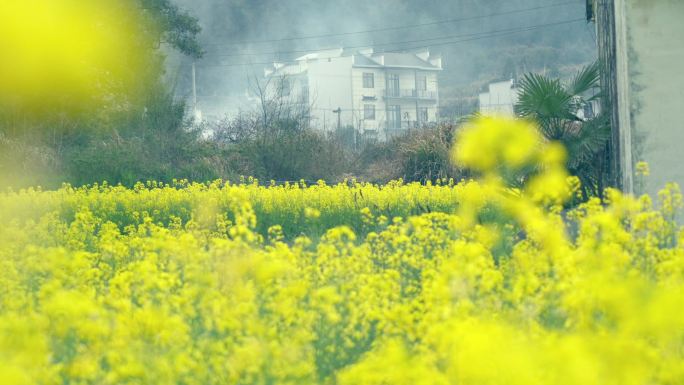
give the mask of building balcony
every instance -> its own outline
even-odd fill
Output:
[[[389,130],[402,131],[408,131],[416,129],[431,128],[435,126],[437,122],[429,121],[421,121],[409,120],[405,120],[400,122],[394,121],[387,121],[385,124],[385,129]]]
[[[404,99],[433,100],[437,100],[437,92],[435,91],[424,90],[408,89],[386,89],[384,95],[386,99]]]

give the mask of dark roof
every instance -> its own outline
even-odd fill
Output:
[[[428,62],[423,60],[414,54],[410,53],[384,53],[380,54],[373,55],[374,59],[380,56],[384,56],[384,65],[388,67],[419,67],[423,68],[440,69],[433,65]]]
[[[354,63],[355,65],[364,66],[380,66],[380,63],[376,62],[377,61],[372,60],[366,56],[357,54],[358,55],[354,55]]]
[[[435,66],[427,61],[422,59],[413,53],[400,53],[393,52],[389,53],[376,53],[369,56],[361,54],[354,55],[354,66],[373,67],[402,67],[417,68],[433,70],[439,70],[442,68]]]

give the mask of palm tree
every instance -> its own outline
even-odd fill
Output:
[[[571,173],[579,178],[582,184],[582,193],[585,200],[590,196],[602,197],[605,181],[607,177],[605,156],[610,136],[610,125],[606,115],[602,114],[588,118],[582,116],[586,106],[598,98],[599,94],[587,96],[590,91],[598,87],[600,78],[599,65],[595,63],[579,71],[575,77],[567,84],[540,74],[526,74],[519,83],[519,99],[515,107],[516,114],[536,121],[544,137],[548,140],[561,142],[568,151],[567,167]]]

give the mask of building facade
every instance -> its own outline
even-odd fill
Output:
[[[515,115],[514,108],[515,105],[518,101],[518,90],[513,79],[491,83],[487,86],[487,90],[479,94],[479,112],[484,115],[495,115],[512,117]]]
[[[684,61],[684,0],[587,0],[587,14],[589,19],[595,21],[602,74],[603,107],[610,115],[613,132],[610,155],[613,178],[612,183],[627,192],[654,194],[668,182],[676,182],[684,187],[684,153],[680,148],[684,143],[684,121],[681,117],[681,110],[684,105],[684,73],[681,68]],[[650,177],[644,178],[637,176],[636,165],[641,161],[650,165]]]
[[[426,50],[402,53],[376,53],[370,49],[351,52],[340,49],[304,55],[292,63],[276,63],[265,72],[272,94],[277,98],[284,98],[294,105],[307,106],[310,111],[310,126],[329,132],[338,128],[352,127],[360,134],[381,140],[432,124],[437,123],[439,102],[437,73],[442,70],[442,58]]]

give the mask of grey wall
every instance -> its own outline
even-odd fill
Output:
[[[626,174],[626,189],[633,188],[636,193],[648,192],[654,194],[668,182],[676,182],[684,187],[684,0],[615,0],[617,41],[618,101],[620,112],[621,138],[627,147],[622,155],[625,161],[623,170]],[[630,182],[629,176],[634,174],[634,166],[639,160],[650,164],[651,176],[644,181],[637,177]]]

